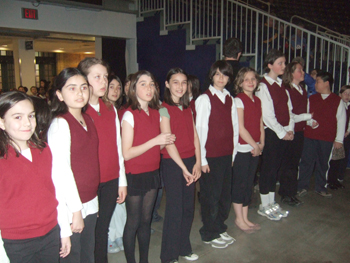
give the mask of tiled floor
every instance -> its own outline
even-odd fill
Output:
[[[256,213],[259,199],[258,193],[254,193],[252,206],[249,210],[249,217],[252,222],[261,224],[262,230],[249,235],[244,233],[234,226],[234,216],[233,208],[226,223],[229,227],[227,232],[238,241],[224,249],[216,249],[202,242],[198,231],[201,226],[198,201],[196,201],[195,217],[191,233],[191,240],[193,251],[199,255],[198,263],[221,263],[232,262],[237,263],[252,262],[261,263],[265,262],[280,263],[345,263],[350,262],[350,170],[345,182],[346,189],[329,191],[334,195],[330,200],[318,195],[310,190],[306,196],[300,199],[305,202],[299,207],[290,207],[282,204],[283,209],[288,209],[290,213],[288,217],[278,221],[271,221],[261,216]],[[156,230],[151,239],[149,262],[160,262],[160,248],[162,232],[162,222],[153,223],[152,228]],[[126,263],[123,251],[115,254],[109,254],[109,263]],[[159,213],[164,216],[165,196],[163,196],[162,204]],[[178,262],[187,262],[181,257]],[[278,203],[281,198],[277,197]]]

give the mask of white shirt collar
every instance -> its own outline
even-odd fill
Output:
[[[219,97],[223,96],[224,98],[227,95],[231,96],[230,95],[230,94],[224,87],[224,90],[222,92],[216,89],[211,85],[209,86],[209,90],[213,96],[214,95],[216,94]]]
[[[300,94],[303,95],[303,90],[300,86],[295,84],[296,83],[291,83],[294,88],[298,91],[299,91]]]
[[[277,81],[273,79],[269,76],[268,75],[266,72],[264,75],[264,77],[270,85],[271,85],[276,82],[280,87],[282,84],[282,78],[281,80],[278,76],[277,78]]]

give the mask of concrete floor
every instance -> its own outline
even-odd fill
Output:
[[[196,200],[195,216],[191,233],[191,240],[193,252],[199,255],[198,263],[224,263],[229,262],[242,263],[246,262],[301,263],[343,263],[350,262],[350,170],[347,170],[347,176],[344,183],[346,189],[330,190],[334,197],[329,200],[318,195],[310,190],[306,196],[300,199],[305,203],[298,207],[291,207],[284,204],[281,206],[290,212],[289,216],[279,221],[271,221],[257,214],[257,208],[259,201],[259,194],[254,192],[252,205],[249,210],[249,218],[252,222],[261,224],[261,230],[249,235],[239,230],[234,224],[235,215],[232,208],[227,222],[228,228],[228,233],[234,237],[237,241],[225,249],[215,249],[201,241],[199,230],[201,223],[198,200]],[[162,231],[162,222],[158,222],[151,225],[155,232],[151,237],[149,263],[160,262],[160,250]],[[109,263],[126,263],[123,251],[115,254],[108,254]],[[164,216],[165,200],[166,196],[164,194],[159,214]],[[180,257],[179,262],[188,262]],[[278,203],[281,198],[277,197]]]

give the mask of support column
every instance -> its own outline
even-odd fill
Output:
[[[15,78],[16,88],[21,85],[26,86],[29,90],[31,86],[35,86],[35,53],[34,48],[31,50],[25,50],[25,41],[28,39],[17,39],[13,38],[13,52],[15,71]]]
[[[137,39],[135,38],[131,38],[133,39],[127,39],[126,42],[126,52],[125,57],[126,63],[127,75],[134,73],[138,71],[137,54]]]
[[[102,59],[102,37],[95,37],[95,57],[101,59]]]

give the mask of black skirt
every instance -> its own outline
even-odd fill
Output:
[[[152,189],[158,189],[160,185],[159,169],[158,169],[154,171],[137,174],[133,174],[129,173],[126,175],[127,179],[128,187],[127,194],[131,196],[138,196],[143,195]]]

